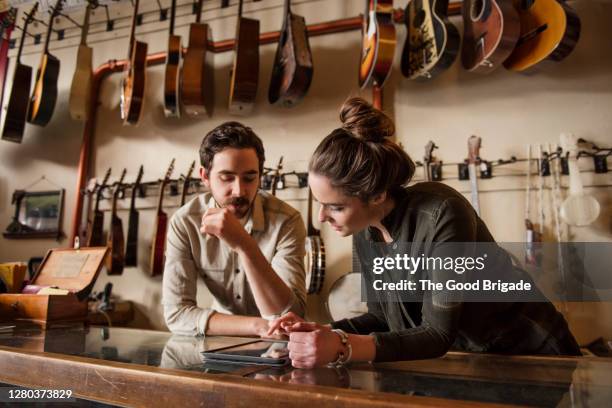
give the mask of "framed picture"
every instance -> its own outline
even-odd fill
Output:
[[[64,189],[58,190],[29,192],[22,190],[16,190],[13,195],[13,203],[15,206],[15,211],[13,219],[3,234],[5,238],[15,239],[30,238],[34,239],[39,238],[54,238],[58,240],[63,236],[61,231],[64,199]]]

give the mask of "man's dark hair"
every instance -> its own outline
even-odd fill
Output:
[[[226,148],[235,148],[239,149],[252,148],[255,150],[259,161],[259,172],[263,175],[263,167],[265,159],[263,144],[260,138],[255,134],[251,128],[245,126],[238,122],[230,121],[222,124],[213,129],[204,137],[199,151],[201,164],[209,175],[210,173],[214,156]]]

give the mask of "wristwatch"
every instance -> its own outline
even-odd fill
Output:
[[[340,329],[333,329],[330,330],[337,334],[340,338],[342,345],[346,347],[347,350],[346,357],[344,352],[342,350],[338,355],[336,360],[327,364],[331,367],[340,367],[346,364],[351,360],[352,354],[352,347],[349,341],[347,333]]]

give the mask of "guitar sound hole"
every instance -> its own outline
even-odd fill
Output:
[[[470,17],[472,21],[477,21],[481,19],[484,13],[485,7],[485,1],[487,0],[474,0],[471,2],[470,9]]]

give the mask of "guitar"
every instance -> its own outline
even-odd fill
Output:
[[[456,27],[447,18],[448,0],[415,0],[408,3],[404,14],[407,31],[407,35],[402,55],[401,64],[402,75],[410,79],[424,78],[430,79],[438,75],[452,65],[459,51],[460,41],[460,36]]]
[[[165,245],[167,226],[168,219],[167,215],[163,210],[163,200],[165,187],[168,183],[174,168],[175,160],[173,158],[163,180],[161,182],[160,187],[159,198],[157,207],[155,224],[153,238],[151,244],[150,271],[150,276],[157,276],[163,274]]]
[[[251,112],[255,101],[258,86],[259,66],[259,21],[257,20],[242,17],[243,0],[239,0],[238,17],[236,31],[236,38],[234,50],[234,60],[231,75],[229,99],[229,109],[230,113],[243,115]]]
[[[552,0],[513,0],[513,4],[519,15],[520,21],[520,37],[514,50],[504,64],[506,68],[515,71],[524,71],[536,66],[546,60],[558,62],[562,60],[572,52],[580,37],[581,25],[579,16],[564,1]]]
[[[57,98],[58,92],[58,81],[60,66],[60,61],[54,56],[49,53],[48,48],[54,20],[60,12],[63,0],[58,0],[52,12],[49,20],[44,49],[41,59],[40,65],[37,72],[34,90],[30,99],[27,118],[27,122],[44,127],[50,120],[53,113]]]
[[[270,103],[288,107],[294,106],[305,96],[310,86],[313,74],[313,67],[312,56],[309,44],[306,26],[304,17],[292,13],[290,7],[290,0],[285,0],[284,20],[274,61],[268,97]]]
[[[83,194],[86,202],[85,206],[86,210],[82,212],[79,231],[79,239],[80,243],[86,244],[87,240],[88,232],[91,229],[89,215],[91,211],[92,207],[93,197],[96,190],[97,184],[96,178],[91,178]]]
[[[190,24],[189,45],[184,57],[181,78],[181,100],[185,113],[189,116],[198,116],[204,114],[212,116],[214,105],[214,81],[213,52],[207,52],[206,47],[209,41],[212,41],[212,32],[209,25],[200,23],[203,0],[199,0],[196,7],[196,22]]]
[[[30,12],[26,14],[24,21],[24,26],[20,41],[18,52],[16,58],[15,66],[11,88],[4,125],[2,132],[2,139],[18,143],[21,143],[23,136],[27,115],[32,76],[32,68],[21,63],[21,56],[28,26],[32,21],[39,5],[35,3]]]
[[[272,176],[272,181],[271,194],[276,197],[276,191],[279,186],[279,182],[281,179],[281,172],[283,168],[283,160],[284,156],[281,156],[278,163],[276,169],[275,167],[273,178]]]
[[[478,179],[477,174],[476,165],[480,162],[479,151],[481,147],[481,138],[473,135],[468,139],[468,161],[469,177],[471,189],[471,202],[476,212],[480,217],[480,212],[478,190]]]
[[[433,156],[432,154],[434,149],[438,148],[433,141],[429,141],[426,145],[425,147],[424,166],[424,176],[425,181],[432,181],[432,178],[430,169],[430,165],[434,160]]]
[[[462,7],[462,12],[464,24],[464,33],[461,57],[463,67],[467,70],[480,73],[489,73],[502,64],[512,52],[519,38],[520,32],[520,21],[518,15],[509,0],[464,0]]]
[[[181,37],[174,34],[174,27],[176,8],[176,0],[172,0],[171,5],[171,12],[169,33],[165,72],[164,93],[164,113],[166,117],[180,117],[179,84],[179,79],[181,52]]]
[[[95,202],[95,206],[90,219],[86,242],[88,247],[100,246],[104,246],[105,244],[103,236],[103,226],[104,216],[103,212],[99,210],[99,203],[102,197],[102,191],[106,186],[112,170],[109,168],[106,173],[102,182],[97,188]]]
[[[185,203],[191,181],[191,176],[195,167],[195,159],[190,166],[190,167],[187,173],[184,178],[183,183],[181,194],[180,204],[181,208]]]
[[[93,49],[87,45],[86,41],[89,27],[90,12],[93,5],[88,4],[86,8],[81,34],[81,41],[77,53],[76,66],[71,85],[69,100],[69,111],[72,119],[76,120],[83,121],[88,119],[91,100],[92,77],[93,77],[92,67]]]
[[[320,234],[320,231],[316,229],[312,223],[312,205],[313,199],[312,192],[309,188],[308,205],[307,228],[305,265],[306,277],[306,288],[308,294],[318,293],[322,290],[325,274],[325,246]]]
[[[134,125],[138,123],[142,114],[144,103],[144,97],[146,82],[146,62],[148,47],[146,43],[135,40],[135,30],[139,4],[139,0],[135,0],[132,21],[128,56],[129,62],[126,67],[125,75],[122,81],[122,89],[120,107],[121,117],[125,125]]]
[[[361,60],[359,71],[359,84],[362,89],[366,87],[371,83],[376,86],[382,88],[391,71],[395,51],[396,41],[396,33],[393,21],[393,0],[366,0],[366,7],[363,20],[362,29],[362,37]]]
[[[137,266],[138,256],[138,240],[139,218],[139,213],[135,207],[136,196],[143,174],[143,166],[141,165],[135,182],[132,187],[130,208],[129,212],[128,231],[125,258],[125,266]]]
[[[112,198],[111,216],[111,220],[107,242],[107,246],[109,249],[109,255],[106,260],[107,273],[110,275],[119,275],[123,273],[124,259],[124,244],[125,244],[121,218],[117,217],[117,199],[122,188],[122,184],[126,173],[126,169],[124,169],[119,180],[115,185]]]

